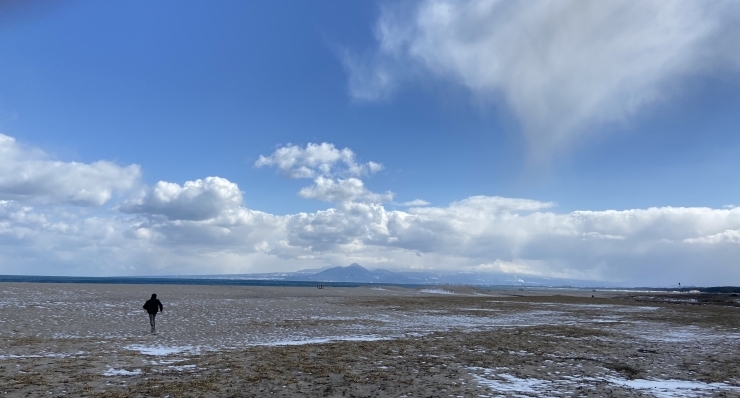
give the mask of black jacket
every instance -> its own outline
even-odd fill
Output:
[[[159,311],[163,311],[163,306],[159,299],[149,299],[143,306],[143,308],[150,314],[155,314]]]

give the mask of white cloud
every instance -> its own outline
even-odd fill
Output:
[[[713,245],[727,243],[736,244],[740,244],[740,230],[728,230],[715,234],[694,238],[690,238],[684,239],[684,242],[694,244],[702,244]]]
[[[504,273],[512,275],[623,281],[632,284],[666,284],[677,278],[697,284],[730,283],[736,276],[736,260],[740,254],[737,236],[740,229],[740,209],[668,208],[553,213],[551,203],[524,199],[477,196],[440,207],[413,207],[406,211],[388,210],[382,204],[345,201],[328,210],[279,216],[245,208],[238,203],[238,187],[226,180],[208,183],[205,179],[184,184],[163,194],[169,201],[157,199],[153,188],[138,205],[144,213],[116,213],[106,208],[27,206],[15,201],[0,201],[0,262],[3,273],[88,274],[210,273],[288,270],[357,262],[369,266],[408,269],[449,269]],[[216,205],[203,206],[199,199],[207,192],[222,190]]]
[[[309,249],[316,253],[343,253],[354,256],[363,252],[382,253],[393,259],[409,258],[408,253],[420,253],[427,258],[424,266],[445,268],[454,263],[459,269],[490,270],[527,275],[611,280],[665,282],[665,278],[689,274],[699,283],[705,283],[721,274],[729,277],[735,270],[731,257],[740,253],[739,244],[722,251],[696,247],[694,239],[709,236],[712,241],[734,241],[740,222],[740,210],[697,208],[656,208],[619,211],[580,211],[564,214],[542,211],[553,205],[549,203],[507,198],[473,197],[444,207],[416,208],[407,211],[389,211],[380,205],[347,203],[330,210],[292,216],[287,225],[288,244]],[[712,277],[698,272],[697,263],[710,268]],[[394,260],[397,266],[409,266],[402,261]]]
[[[0,206],[0,273],[10,274],[83,275],[107,275],[124,272],[145,249],[136,242],[125,239],[121,234],[128,226],[128,222],[109,213],[109,209],[93,209],[82,207],[61,206],[37,208],[23,205],[14,201],[1,201]]]
[[[145,192],[143,197],[125,202],[120,209],[127,213],[135,213],[164,216],[171,220],[203,220],[215,218],[226,211],[238,209],[242,202],[242,194],[237,185],[223,178],[217,177],[209,177],[192,181],[188,181],[182,186],[175,183],[160,181],[152,188]]]
[[[288,243],[292,246],[306,247],[319,251],[334,250],[343,246],[350,245],[354,242],[363,246],[376,241],[380,244],[387,243],[390,236],[388,229],[388,213],[380,204],[370,204],[346,202],[340,203],[338,207],[313,213],[300,213],[291,217],[287,225],[287,235]]]
[[[51,159],[51,157],[38,149],[24,147],[18,144],[14,138],[0,134],[0,199],[14,200],[32,203],[63,203],[86,206],[100,206],[109,201],[115,192],[125,192],[137,185],[140,179],[140,168],[137,164],[123,167],[107,161],[99,161],[91,163],[65,162]]]
[[[239,207],[228,211],[214,218],[203,220],[185,220],[149,219],[141,221],[131,226],[125,233],[125,237],[146,241],[161,247],[172,247],[178,250],[188,249],[196,251],[195,256],[207,255],[224,251],[235,253],[247,254],[265,250],[266,247],[274,246],[284,234],[285,217]]]
[[[268,156],[261,155],[255,163],[255,167],[271,166],[275,167],[290,178],[315,178],[319,176],[331,177],[336,176],[358,176],[375,173],[383,169],[383,165],[372,161],[365,163],[357,163],[354,152],[348,148],[338,149],[333,144],[324,142],[320,144],[308,143],[305,148],[295,145],[289,145],[279,148],[272,154]]]
[[[362,180],[356,178],[336,179],[336,180],[319,176],[314,180],[314,185],[303,188],[298,192],[301,197],[331,202],[342,202],[355,201],[377,203],[381,203],[389,201],[393,199],[393,193],[387,192],[383,194],[373,193],[366,188]]]
[[[429,205],[430,203],[424,200],[420,199],[415,199],[415,200],[399,203],[396,205],[407,207],[421,207]]]
[[[298,194],[303,198],[334,202],[356,201],[378,203],[386,202],[392,200],[394,194],[389,191],[385,193],[375,193],[368,190],[359,176],[376,173],[384,168],[382,164],[370,161],[366,163],[356,163],[354,152],[348,148],[338,150],[333,144],[327,143],[318,144],[308,143],[304,149],[294,144],[279,148],[272,154],[266,157],[261,155],[255,163],[255,167],[273,166],[291,178],[313,178],[315,183],[311,186],[302,188]],[[353,176],[345,178],[341,176]]]
[[[225,178],[211,177],[178,184],[163,181],[116,206],[73,206],[64,200],[51,201],[49,190],[39,192],[40,198],[0,199],[0,274],[65,274],[90,275],[203,274],[292,270],[356,262],[369,266],[402,269],[439,269],[496,272],[512,275],[622,281],[629,284],[652,285],[689,281],[693,284],[737,284],[737,260],[740,256],[740,208],[681,208],[665,207],[623,210],[556,212],[554,203],[520,198],[473,196],[441,207],[415,201],[406,210],[389,210],[380,203],[392,196],[375,198],[359,179],[317,175],[317,184],[301,191],[301,196],[337,202],[332,208],[309,213],[275,215],[243,207],[240,187]],[[13,161],[21,165],[25,160],[17,155]]]
[[[501,98],[519,119],[533,151],[545,156],[605,123],[626,120],[648,105],[674,96],[682,78],[699,73],[728,69],[736,71],[740,63],[740,51],[735,43],[739,37],[740,4],[732,1],[673,1],[651,0],[640,1],[610,0],[587,2],[573,0],[510,2],[491,0],[423,0],[415,2],[403,2],[383,7],[375,29],[378,48],[360,55],[346,52],[344,62],[349,74],[350,95],[357,100],[381,100],[391,95],[401,82],[429,75],[465,86],[476,96]]]

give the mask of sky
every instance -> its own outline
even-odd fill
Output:
[[[569,278],[634,286],[740,285],[740,71],[740,4],[732,1],[561,1],[433,0],[358,2],[129,1],[125,2],[7,0],[0,3],[0,274],[106,276],[282,272],[358,263],[371,269],[486,272],[527,277]]]

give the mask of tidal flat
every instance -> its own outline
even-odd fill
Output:
[[[740,301],[729,295],[715,295],[712,301],[679,294],[561,289],[489,290],[466,287],[413,288],[385,287],[326,288],[229,286],[2,283],[0,287],[0,396],[174,397],[311,396],[352,397],[540,397],[615,397],[650,396],[661,397],[740,396]],[[151,335],[143,304],[155,292],[164,304],[164,313],[157,316],[157,333]]]

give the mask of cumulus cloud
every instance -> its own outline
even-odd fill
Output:
[[[359,176],[375,173],[383,169],[383,165],[375,162],[357,163],[354,152],[348,148],[338,150],[333,144],[327,143],[318,144],[308,143],[304,149],[294,144],[279,148],[269,156],[261,155],[255,163],[255,167],[271,166],[275,167],[290,178],[309,178],[314,179],[314,184],[299,191],[299,196],[306,198],[332,202],[356,201],[380,203],[389,201],[393,199],[393,193],[389,191],[385,193],[375,193],[368,190]],[[346,178],[341,176],[352,176]]]
[[[159,215],[164,216],[171,220],[204,220],[213,218],[229,210],[237,209],[242,203],[242,193],[236,184],[226,179],[218,177],[209,177],[192,181],[188,181],[182,186],[176,183],[160,181],[152,188],[146,191],[143,197],[125,202],[121,207],[122,211],[128,213],[137,213],[155,216]]]
[[[361,53],[345,52],[343,60],[348,71],[350,95],[356,100],[375,101],[388,98],[402,82],[425,76],[431,76],[465,86],[476,96],[500,98],[518,118],[533,150],[541,155],[551,152],[604,123],[625,121],[647,105],[675,96],[678,81],[688,76],[725,69],[735,71],[740,67],[740,52],[735,44],[739,37],[740,4],[730,1],[636,1],[610,0],[591,2],[568,0],[562,1],[422,0],[396,3],[383,7],[375,28],[378,48]]]
[[[492,271],[528,275],[626,281],[649,280],[653,283],[668,276],[691,274],[699,280],[706,277],[696,272],[696,262],[712,259],[712,275],[732,275],[735,266],[729,258],[740,253],[740,245],[733,244],[724,251],[698,247],[695,243],[736,242],[740,219],[740,209],[674,208],[670,207],[616,211],[579,211],[563,214],[547,211],[551,203],[508,198],[474,197],[443,207],[412,208],[408,211],[390,211],[379,205],[355,203],[347,203],[330,210],[292,216],[287,225],[288,241],[290,245],[308,248],[316,252],[373,252],[381,248],[390,253],[420,253],[428,258],[427,267],[444,267],[434,259],[445,258],[447,264],[456,263],[463,269]]]
[[[740,208],[724,209],[668,207],[626,210],[555,212],[553,203],[527,199],[475,196],[443,206],[412,207],[405,210],[390,210],[378,203],[340,200],[335,207],[320,211],[279,216],[242,207],[239,188],[226,179],[209,178],[178,184],[160,183],[138,200],[121,206],[129,213],[116,213],[106,208],[30,206],[12,200],[0,200],[0,262],[5,273],[22,272],[95,274],[190,273],[251,272],[297,269],[357,262],[365,265],[401,269],[445,269],[503,273],[511,275],[619,281],[629,284],[666,284],[677,278],[699,284],[727,283],[737,276],[736,261],[739,255]]]
[[[222,252],[239,253],[243,255],[267,250],[277,244],[284,234],[285,217],[274,215],[241,207],[229,211],[214,218],[203,220],[186,220],[148,219],[131,226],[124,234],[128,238],[144,241],[159,247],[176,248],[180,250],[196,250],[195,256],[208,255]]]
[[[740,230],[728,230],[715,234],[694,238],[690,238],[684,239],[684,242],[692,244],[702,244],[713,245],[727,243],[736,244],[740,244]]]
[[[350,148],[337,149],[334,144],[324,142],[320,144],[308,143],[305,148],[295,145],[289,145],[279,148],[272,154],[268,156],[261,155],[255,163],[255,167],[271,166],[276,168],[290,178],[315,178],[319,176],[358,176],[375,173],[383,169],[383,165],[372,161],[365,163],[357,163],[355,153]]]
[[[27,148],[17,143],[15,139],[6,135],[0,134],[0,199],[21,201],[32,203],[62,203],[86,206],[100,206],[109,201],[114,193],[127,191],[139,184],[141,172],[138,164],[122,167],[108,161],[99,161],[91,163],[65,162],[52,159],[49,155],[35,148]]]
[[[108,213],[109,209],[92,208],[74,206],[32,207],[13,201],[0,201],[0,273],[8,274],[85,275],[107,275],[124,272],[130,266],[133,258],[146,250],[136,242],[125,239],[121,234],[128,226],[128,222]]]
[[[303,188],[298,192],[301,197],[331,202],[339,202],[356,201],[378,203],[386,202],[393,199],[393,193],[387,192],[383,194],[373,193],[366,188],[362,180],[356,178],[336,179],[336,180],[319,176],[315,180],[314,185]]]
[[[282,259],[264,253],[279,242],[283,228],[279,217],[242,208],[209,220],[197,221],[140,218],[135,215],[115,214],[109,209],[98,209],[92,214],[85,208],[33,208],[10,201],[0,201],[0,274],[90,275],[96,276],[107,275],[196,274],[230,273],[257,270],[267,271],[276,266],[285,269],[295,268],[298,261],[290,258]]]
[[[325,210],[278,216],[242,206],[242,190],[234,182],[218,177],[209,177],[180,184],[162,181],[115,206],[77,206],[58,190],[38,190],[37,196],[0,197],[0,273],[76,274],[81,275],[168,274],[279,271],[352,263],[398,269],[437,269],[493,272],[519,276],[557,277],[624,282],[633,285],[651,285],[690,281],[695,284],[737,284],[737,260],[740,256],[740,208],[685,208],[663,207],[621,210],[557,212],[555,203],[521,198],[474,196],[442,206],[432,206],[422,201],[413,201],[401,210],[390,210],[381,203],[392,199],[392,194],[375,194],[366,189],[359,177],[324,176],[318,163],[303,161],[316,171],[315,184],[300,191],[302,197],[331,201],[333,206]],[[11,161],[4,157],[0,162],[23,165],[29,158],[47,168],[43,154],[27,149],[13,149],[15,142],[2,144]],[[68,177],[51,173],[47,187],[57,187]],[[92,165],[59,163],[62,169]],[[85,186],[85,179],[71,185]]]

